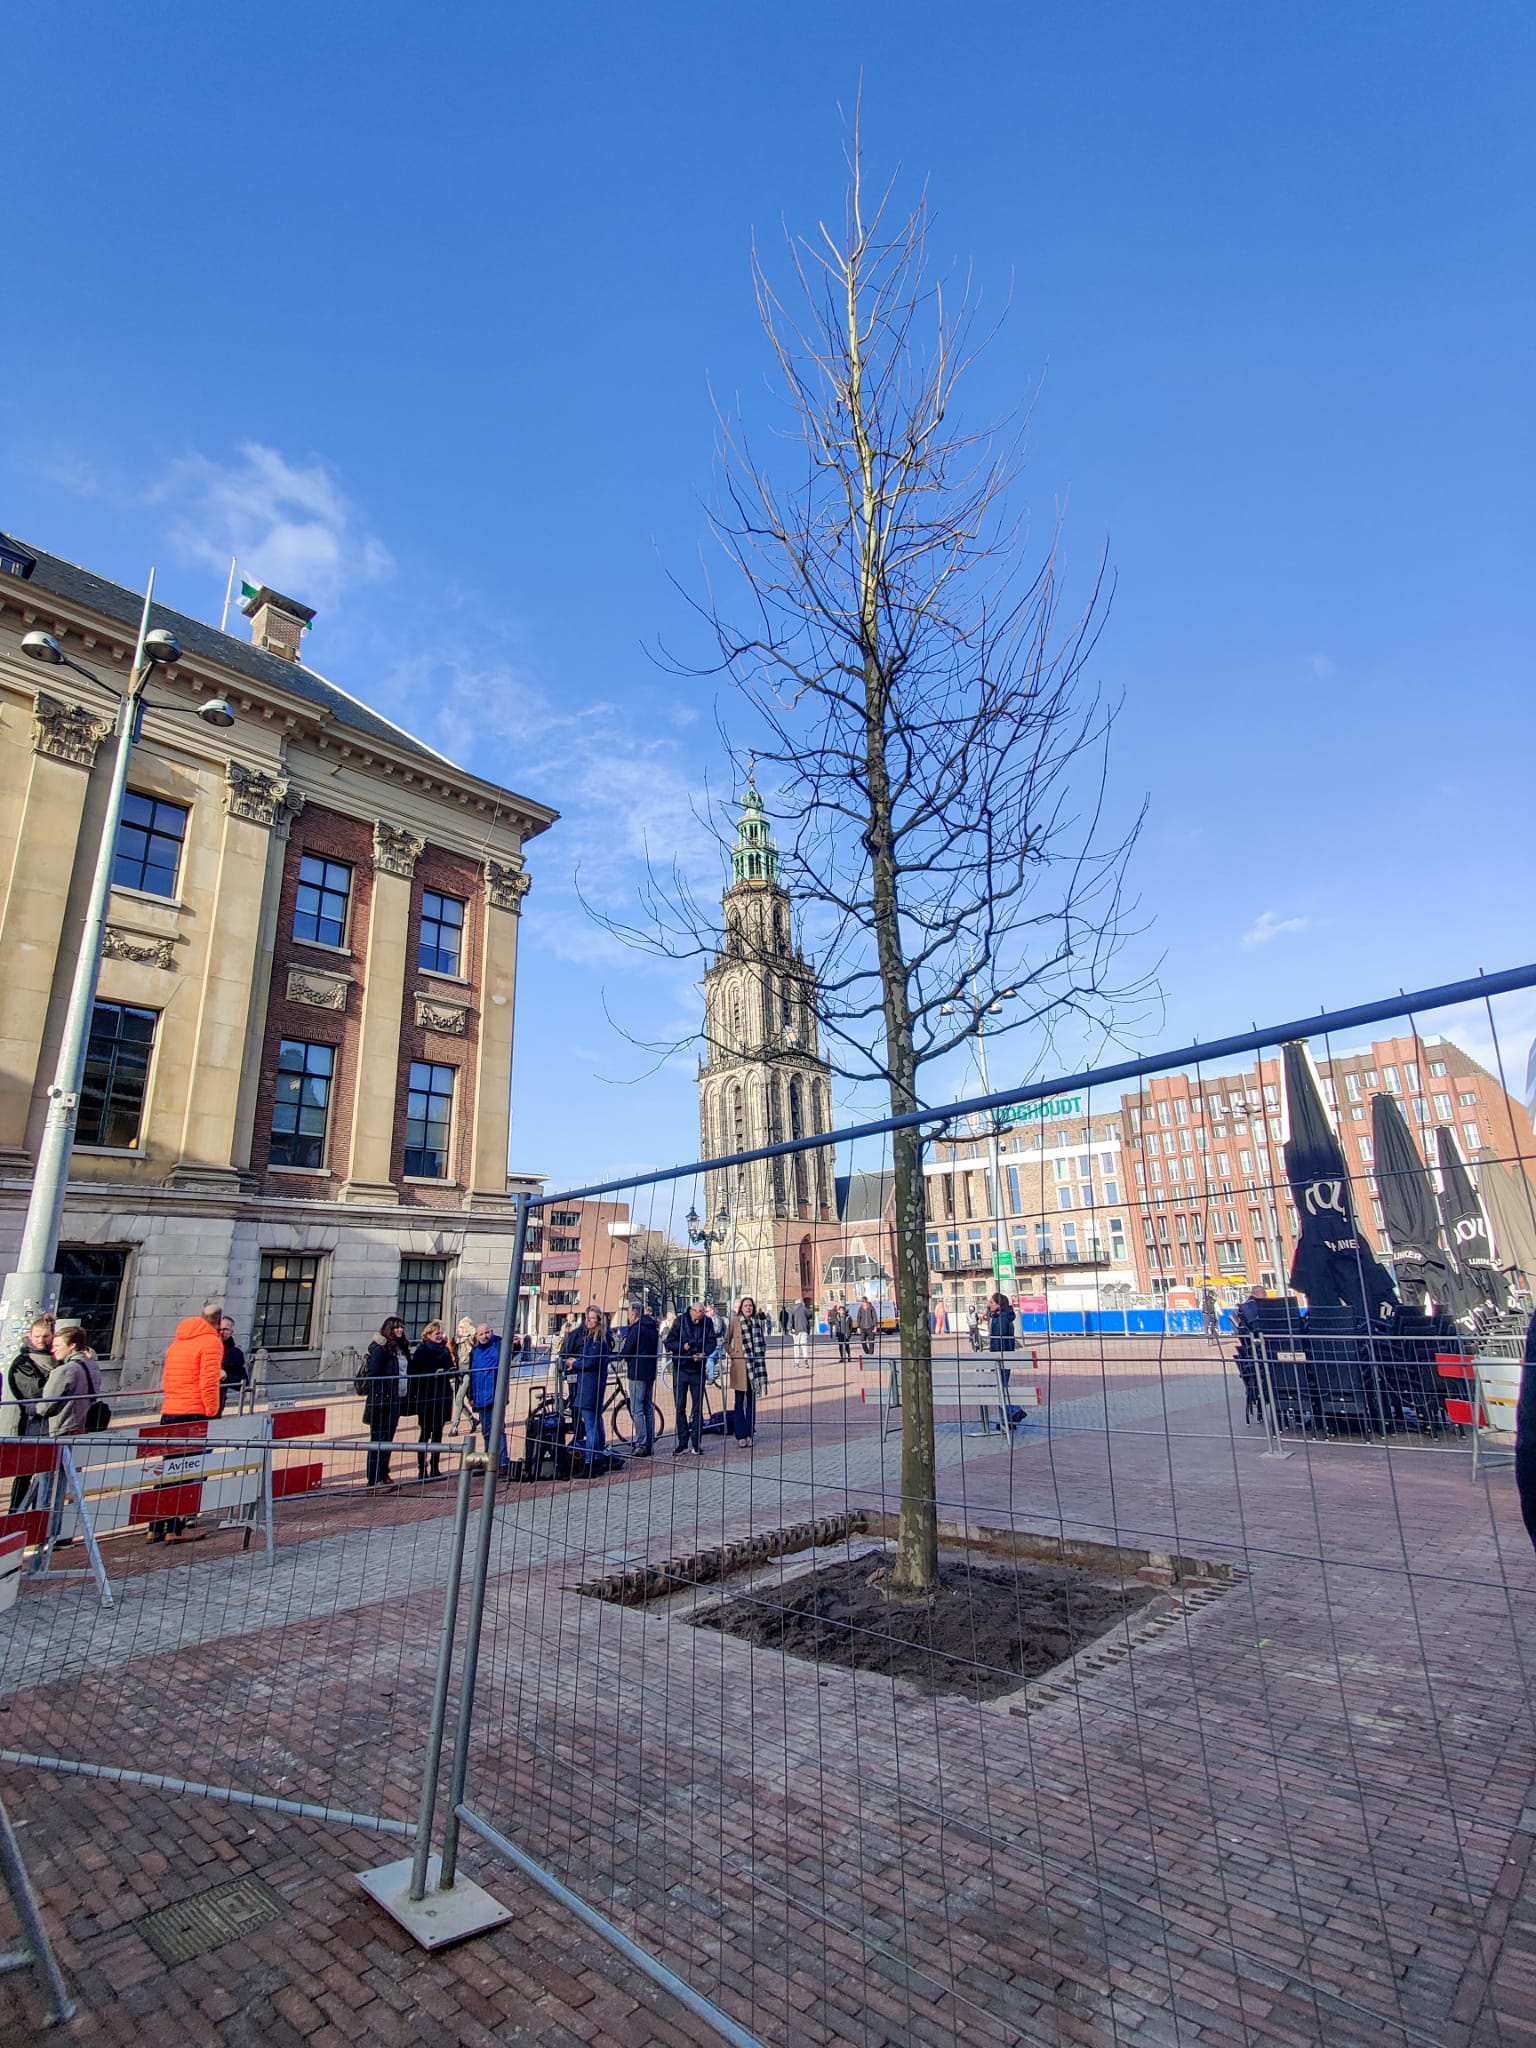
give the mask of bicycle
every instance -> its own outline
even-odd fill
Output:
[[[635,1440],[635,1421],[626,1382],[614,1377],[606,1397],[603,1415],[606,1434],[616,1443],[627,1446]],[[652,1402],[654,1417],[653,1441],[659,1441],[667,1426],[665,1414],[653,1391]]]

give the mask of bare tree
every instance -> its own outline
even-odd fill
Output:
[[[627,1280],[629,1296],[647,1305],[654,1301],[659,1312],[666,1312],[684,1299],[690,1288],[691,1258],[688,1250],[672,1243],[659,1231],[643,1227],[631,1237]]]
[[[760,459],[737,420],[720,418],[723,489],[713,528],[743,584],[746,603],[731,608],[712,590],[700,608],[718,640],[721,666],[752,710],[752,748],[780,834],[780,877],[797,901],[815,953],[824,1048],[841,1073],[883,1081],[893,1115],[918,1110],[920,1072],[972,1036],[979,1003],[991,1035],[1028,1030],[1040,1051],[1069,1014],[1106,1027],[1125,991],[1111,987],[1112,963],[1124,933],[1123,868],[1141,819],[1117,833],[1103,826],[1107,742],[1115,707],[1085,675],[1107,605],[1102,559],[1080,606],[1069,612],[1060,591],[1056,530],[1030,567],[1007,504],[1019,467],[1019,436],[965,431],[953,419],[955,388],[974,356],[971,314],[926,275],[926,203],[889,225],[890,192],[867,214],[855,143],[842,230],[789,244],[793,293],[781,296],[754,247],[756,298],[789,416],[771,459]],[[896,1277],[902,1341],[902,1505],[893,1585],[924,1594],[937,1584],[936,1474],[921,1134],[911,1127],[893,1134]],[[663,951],[707,958],[720,943],[714,920],[676,873],[650,878],[643,934]]]

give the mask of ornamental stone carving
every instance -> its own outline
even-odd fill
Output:
[[[407,831],[378,822],[374,828],[375,865],[378,870],[408,879],[413,876],[416,861],[424,850],[426,840]]]
[[[469,1012],[467,1004],[417,991],[415,995],[415,1019],[417,1027],[451,1035],[463,1036],[467,1034]]]
[[[525,869],[515,868],[490,859],[487,863],[487,881],[489,897],[492,907],[520,915],[523,900],[531,889],[531,878]]]
[[[286,998],[289,1002],[342,1012],[346,1009],[351,982],[348,977],[310,968],[289,967],[286,985]]]
[[[306,803],[303,794],[292,790],[287,777],[248,767],[236,761],[227,761],[226,766],[226,809],[229,814],[270,828],[287,822],[298,815]]]
[[[102,944],[102,958],[168,970],[174,968],[174,945],[170,938],[150,939],[136,939],[119,928],[108,925],[104,930]]]
[[[95,716],[85,708],[68,704],[40,690],[34,700],[34,751],[47,757],[71,762],[89,768],[93,766],[99,744],[112,732],[111,722]]]

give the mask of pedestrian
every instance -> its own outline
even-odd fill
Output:
[[[653,1455],[655,1435],[654,1389],[659,1365],[660,1334],[656,1318],[636,1304],[628,1308],[627,1325],[620,1337],[617,1356],[627,1376],[630,1405],[635,1427],[635,1456],[648,1458]]]
[[[866,1293],[861,1299],[854,1320],[860,1338],[862,1351],[865,1356],[873,1355],[876,1349],[880,1325],[880,1316]]]
[[[223,1352],[221,1371],[221,1393],[220,1414],[222,1414],[232,1392],[238,1403],[242,1398],[241,1390],[250,1385],[251,1379],[244,1350],[235,1342],[235,1326],[228,1314],[220,1317],[219,1330]]]
[[[1524,1349],[1524,1361],[1516,1417],[1515,1475],[1523,1520],[1532,1543],[1536,1546],[1536,1315],[1532,1316],[1527,1331]]]
[[[980,1352],[983,1348],[981,1333],[981,1321],[980,1312],[973,1301],[967,1309],[967,1327],[970,1345],[973,1351]]]
[[[466,1426],[472,1436],[476,1425],[470,1390],[470,1369],[475,1337],[475,1323],[467,1316],[460,1316],[456,1326],[454,1345],[457,1390],[453,1419],[454,1433],[460,1433]]]
[[[362,1421],[370,1436],[366,1462],[366,1486],[370,1488],[390,1486],[391,1449],[404,1408],[412,1358],[403,1320],[396,1316],[385,1318],[374,1341],[369,1346],[363,1373],[364,1408]]]
[[[1201,1294],[1201,1309],[1204,1332],[1208,1339],[1215,1341],[1219,1340],[1220,1330],[1220,1320],[1214,1290],[1209,1286],[1205,1286]]]
[[[205,1423],[220,1415],[224,1346],[220,1333],[223,1311],[220,1301],[208,1300],[200,1316],[183,1319],[163,1361],[160,1425]],[[148,1532],[148,1542],[200,1540],[185,1529],[189,1517],[174,1516],[152,1519]]]
[[[453,1405],[455,1358],[446,1341],[444,1324],[438,1320],[427,1323],[411,1357],[403,1410],[417,1418],[420,1445],[432,1447],[417,1449],[418,1480],[441,1479],[440,1447]]]
[[[804,1298],[797,1298],[789,1310],[789,1324],[794,1358],[796,1363],[809,1366],[811,1362],[811,1342],[812,1320],[810,1305]]]
[[[788,1306],[781,1302],[778,1314],[778,1325],[781,1338],[788,1334],[790,1326],[790,1312]]]
[[[767,1330],[766,1318],[759,1314],[753,1297],[744,1294],[726,1329],[724,1347],[729,1363],[729,1374],[732,1393],[731,1434],[739,1445],[748,1445],[754,1436],[757,1398],[767,1390],[766,1348]]]
[[[36,1438],[46,1435],[46,1422],[37,1409],[55,1365],[52,1350],[55,1322],[53,1316],[44,1314],[30,1324],[27,1341],[0,1374],[0,1437],[17,1439]],[[19,1513],[35,1487],[35,1475],[21,1474],[12,1479],[8,1512]]]
[[[674,1454],[702,1455],[702,1428],[706,1362],[715,1349],[717,1338],[715,1325],[703,1302],[696,1302],[676,1321],[667,1343],[673,1358],[673,1387],[675,1404],[676,1442]]]
[[[853,1331],[852,1321],[845,1302],[840,1301],[833,1304],[829,1310],[828,1320],[829,1328],[837,1343],[839,1364],[846,1365],[851,1362],[851,1347]]]
[[[589,1476],[593,1472],[595,1459],[605,1448],[602,1408],[612,1347],[605,1314],[595,1304],[588,1306],[576,1331],[577,1341],[570,1355],[571,1392],[575,1423],[573,1450],[581,1453]]]
[[[500,1364],[500,1338],[489,1325],[482,1323],[475,1328],[470,1367],[471,1404],[477,1417],[483,1449],[488,1457],[492,1454],[491,1433],[494,1421],[496,1387]],[[510,1467],[505,1432],[503,1427],[497,1445],[497,1467],[499,1475],[505,1477]]]
[[[83,1327],[76,1321],[58,1320],[50,1346],[54,1364],[35,1412],[46,1422],[49,1436],[56,1439],[85,1433],[90,1410],[99,1397],[101,1381],[95,1355],[89,1347]]]
[[[990,1352],[997,1358],[1001,1368],[1001,1379],[1005,1402],[1008,1398],[1011,1377],[1010,1367],[1001,1360],[1016,1349],[1016,1315],[1010,1299],[1005,1293],[996,1290],[988,1301],[988,1344]],[[1014,1422],[1023,1421],[1023,1411],[1009,1403],[1009,1419]]]

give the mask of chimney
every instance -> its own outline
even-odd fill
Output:
[[[312,609],[263,585],[253,592],[242,595],[241,608],[251,620],[251,637],[254,645],[294,663],[299,661],[301,636],[316,615]]]

